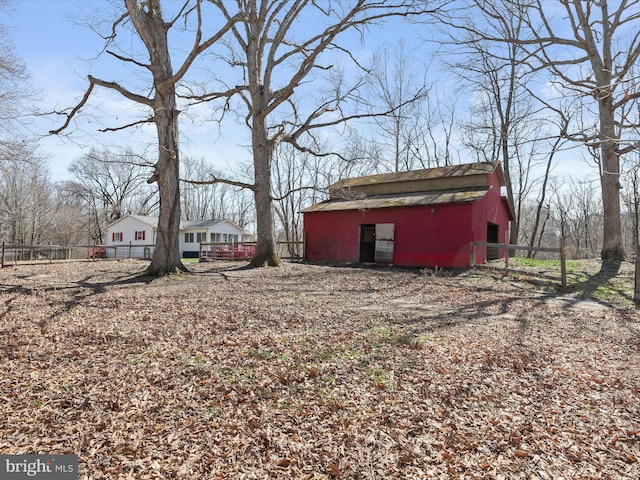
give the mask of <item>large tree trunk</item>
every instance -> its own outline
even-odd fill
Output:
[[[158,184],[160,201],[159,210],[159,218],[156,236],[156,244],[152,260],[145,274],[157,276],[188,271],[182,263],[179,248],[180,209],[179,172],[179,154],[177,133],[178,129],[177,122],[178,113],[173,102],[169,101],[167,109],[158,109],[156,122],[160,147],[159,157],[153,178]]]
[[[622,235],[620,196],[620,169],[614,119],[614,112],[611,95],[607,95],[599,100],[601,151],[601,170],[600,175],[601,183],[604,221],[603,226],[603,242],[601,257],[603,261],[611,262],[622,261],[625,257]]]
[[[158,182],[160,202],[159,218],[156,235],[156,245],[151,263],[145,273],[156,276],[187,271],[181,261],[179,246],[180,211],[178,117],[179,112],[176,107],[176,97],[175,82],[168,45],[167,26],[163,19],[159,0],[149,0],[143,4],[135,0],[126,0],[127,10],[138,32],[147,47],[151,60],[151,71],[153,75],[155,94],[153,99],[154,121],[157,129],[159,152],[154,174],[148,182]]]
[[[249,91],[251,97],[252,111],[252,148],[254,167],[254,181],[253,188],[256,212],[257,232],[257,244],[255,253],[250,262],[251,267],[281,266],[282,262],[277,253],[274,232],[274,218],[272,193],[272,161],[277,142],[269,139],[269,134],[267,126],[268,109],[271,98],[271,90],[268,76],[266,83],[263,74],[261,57],[262,51],[263,20],[256,17],[258,11],[251,9],[252,22],[250,26],[247,47]]]
[[[266,124],[262,115],[254,115],[254,122],[252,132],[252,139],[254,162],[254,193],[257,221],[257,245],[255,253],[249,265],[256,267],[281,266],[282,262],[277,253],[274,235],[274,225],[273,202],[271,194],[271,170],[273,154],[273,144],[268,140]]]

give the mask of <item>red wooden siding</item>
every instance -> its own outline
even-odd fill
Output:
[[[403,207],[380,208],[363,211],[355,210],[304,212],[304,229],[306,236],[306,260],[310,262],[359,262],[359,238],[361,225],[391,223],[395,225],[393,256],[393,264],[398,266],[465,267],[469,266],[470,241],[487,242],[487,224],[498,225],[498,242],[506,242],[510,216],[500,192],[500,180],[494,175],[488,175],[488,184],[492,186],[483,198],[475,202]],[[486,257],[486,248],[477,248],[475,262],[482,263]]]
[[[400,208],[390,208],[371,210],[366,212],[354,211],[316,212],[305,213],[304,226],[306,233],[306,260],[312,262],[358,262],[360,225],[365,224],[395,223],[393,264],[405,266],[465,266],[469,264],[469,244],[472,235],[468,228],[471,215],[471,204],[446,205]]]

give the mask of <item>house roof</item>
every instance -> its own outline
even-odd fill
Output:
[[[185,221],[181,221],[180,229],[203,228],[207,228],[223,222],[226,220],[212,219],[210,220],[197,220],[191,221],[187,220]]]
[[[141,215],[135,215],[129,214],[121,217],[113,222],[106,227],[110,228],[120,222],[128,218],[132,218],[149,225],[154,228],[156,228],[158,223],[158,217],[149,216]]]
[[[396,195],[379,195],[353,199],[334,199],[325,201],[314,205],[302,210],[303,213],[349,210],[366,210],[380,208],[400,207],[473,202],[482,199],[489,189],[488,187],[467,190],[447,191],[439,191],[411,193]]]
[[[474,163],[425,169],[391,173],[371,175],[346,179],[337,182],[331,187],[338,188],[347,189],[355,187],[389,183],[437,179],[452,177],[460,177],[476,175],[485,175],[493,173],[500,165],[498,161],[488,162]],[[501,168],[499,170],[501,182],[504,184],[504,180]]]
[[[240,230],[244,230],[243,229],[231,221],[223,219],[211,219],[209,220],[193,220],[195,221],[183,220],[180,223],[180,230],[200,228],[208,228],[224,222],[231,224]],[[152,227],[154,229],[156,229],[158,224],[158,217],[154,216],[136,215],[128,214],[108,225],[107,229],[128,218],[132,218],[145,223]]]

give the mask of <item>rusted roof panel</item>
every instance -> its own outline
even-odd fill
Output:
[[[314,205],[302,210],[303,213],[348,210],[365,210],[383,208],[446,204],[454,203],[473,202],[479,200],[484,197],[489,187],[465,191],[448,191],[415,193],[399,195],[385,195],[373,196],[357,199],[333,199]]]
[[[485,175],[493,173],[498,166],[500,162],[482,162],[435,168],[402,172],[383,174],[370,175],[361,177],[346,179],[337,182],[333,187],[337,188],[348,189],[354,187],[379,184],[434,179],[446,177],[457,177],[473,175]]]

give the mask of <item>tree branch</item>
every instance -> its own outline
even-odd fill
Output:
[[[148,123],[152,123],[154,122],[154,118],[153,117],[149,117],[149,118],[142,120],[137,121],[129,124],[118,127],[108,127],[101,129],[97,130],[100,132],[113,132],[123,130],[130,127],[134,126]]]
[[[303,186],[292,189],[288,190],[285,194],[279,197],[271,197],[273,201],[281,201],[287,198],[291,195],[298,192],[305,191],[309,191],[326,192],[326,189],[321,188],[317,186]]]
[[[81,108],[85,105],[89,98],[94,87],[94,83],[90,82],[89,86],[85,92],[80,102],[73,108],[69,114],[66,114],[67,118],[63,126],[58,129],[48,132],[53,135],[58,134],[67,128],[72,119]]]
[[[180,179],[181,182],[193,185],[210,185],[220,183],[239,187],[244,189],[255,190],[255,185],[243,182],[226,179],[220,178],[213,175],[210,180],[205,180],[201,181],[185,179]]]
[[[107,53],[124,62],[132,63],[148,70],[150,69],[150,65],[139,62],[134,59],[127,57],[125,57],[114,52],[109,50],[106,50]]]

